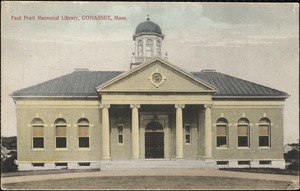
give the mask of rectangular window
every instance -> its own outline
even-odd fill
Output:
[[[217,165],[228,165],[228,161],[217,161]]]
[[[249,138],[248,140],[249,130],[248,125],[238,125],[238,147],[249,147]]]
[[[190,124],[185,124],[185,142],[186,144],[190,144],[191,142],[191,132],[190,129],[191,131]]]
[[[250,165],[250,161],[238,161],[238,165]]]
[[[56,148],[66,148],[67,144],[66,146],[66,137],[56,137]]]
[[[44,138],[40,137],[33,137],[33,148],[44,148]]]
[[[79,147],[82,148],[89,148],[89,137],[79,137]]]
[[[227,126],[225,125],[218,125],[217,128],[217,147],[225,147],[229,146],[227,144]]]
[[[67,131],[66,133],[67,129],[66,131],[66,125],[56,125],[56,148],[66,148],[67,146],[67,140],[66,135]]]
[[[44,148],[44,130],[43,126],[33,126],[33,145],[32,143],[33,148]]]
[[[271,161],[270,160],[266,160],[264,161],[259,161],[259,164],[262,165],[271,165]]]
[[[124,128],[123,124],[118,124],[118,142],[119,144],[123,144],[124,143],[123,134],[123,126]]]
[[[55,166],[58,167],[67,167],[67,163],[55,163]]]
[[[90,163],[88,162],[82,162],[77,164],[80,166],[90,166]]]
[[[35,167],[44,167],[44,163],[32,163],[32,166]]]
[[[78,128],[79,145],[79,148],[89,148],[89,125],[79,125]]]

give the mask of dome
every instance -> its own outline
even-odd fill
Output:
[[[135,31],[135,35],[136,35],[143,33],[156,33],[162,35],[162,32],[160,26],[155,23],[151,21],[148,20],[143,22],[138,25]]]

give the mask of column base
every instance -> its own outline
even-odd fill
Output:
[[[201,160],[204,161],[205,160],[205,156],[198,156],[197,160]]]
[[[111,157],[103,157],[103,160],[111,160]]]

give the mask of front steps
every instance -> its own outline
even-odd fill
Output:
[[[100,169],[101,171],[116,170],[126,170],[147,169],[196,169],[194,168],[201,169],[218,169],[218,168],[215,161],[211,160],[204,161],[202,160],[175,160],[153,159],[135,159],[137,160],[133,160],[111,161],[101,161],[101,165]]]

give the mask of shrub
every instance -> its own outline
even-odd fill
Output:
[[[299,171],[299,161],[294,161],[289,165],[288,164],[287,169],[290,170],[294,170]]]

